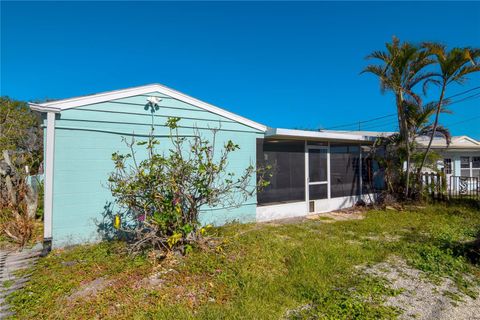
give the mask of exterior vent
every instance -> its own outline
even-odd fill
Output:
[[[309,211],[310,213],[314,213],[315,211],[315,203],[314,201],[310,201],[309,204]]]

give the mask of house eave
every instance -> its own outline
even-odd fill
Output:
[[[317,140],[340,141],[365,142],[374,142],[377,137],[343,133],[337,133],[321,131],[317,131],[297,130],[293,129],[273,128],[268,128],[265,134],[265,137],[268,138],[308,140]]]
[[[61,111],[61,109],[56,107],[44,106],[46,105],[32,103],[28,103],[29,106],[31,110],[41,112],[47,112],[60,113]]]
[[[265,132],[267,128],[266,126],[223,109],[197,99],[162,85],[158,84],[151,84],[142,86],[106,92],[90,95],[38,104],[32,103],[29,104],[32,110],[43,112],[59,112],[70,109],[83,106],[110,101],[126,98],[137,95],[146,94],[156,92],[167,95],[180,101],[187,103],[245,125],[263,132]]]

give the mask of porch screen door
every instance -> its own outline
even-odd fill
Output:
[[[308,200],[313,200],[324,199],[328,198],[328,167],[327,163],[328,159],[328,147],[318,146],[309,146],[308,149]]]

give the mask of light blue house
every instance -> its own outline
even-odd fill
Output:
[[[55,247],[97,240],[101,237],[98,227],[107,211],[115,211],[110,192],[106,186],[107,178],[113,167],[111,156],[114,151],[128,152],[126,145],[122,142],[122,137],[145,137],[149,134],[153,119],[156,134],[160,139],[168,137],[169,131],[164,125],[168,117],[180,117],[180,134],[189,135],[195,127],[208,137],[211,128],[219,128],[217,143],[230,140],[240,145],[240,150],[233,153],[229,161],[231,170],[241,172],[252,163],[273,164],[275,169],[270,186],[260,194],[253,196],[237,208],[212,208],[204,210],[201,215],[202,222],[220,225],[229,221],[263,221],[329,211],[352,205],[360,199],[370,200],[375,186],[381,183],[375,164],[367,158],[365,151],[375,137],[356,134],[295,130],[272,128],[245,118],[158,84],[143,86],[39,104],[30,104],[31,109],[43,113],[45,140],[45,172],[44,239]],[[152,114],[146,103],[157,100],[159,108]]]

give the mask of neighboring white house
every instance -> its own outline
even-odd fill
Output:
[[[451,176],[472,177],[480,178],[480,142],[470,137],[464,135],[464,136],[453,136],[451,142],[447,147],[446,140],[439,138],[435,138],[432,144],[432,148],[444,158],[439,165],[439,169],[443,170],[447,176],[447,178]],[[417,141],[421,144],[426,146],[428,143],[428,139],[424,138]]]
[[[442,156],[442,160],[439,161],[438,168],[444,172],[449,192],[463,194],[480,193],[480,142],[470,137],[464,135],[462,136],[456,136],[452,137],[450,145],[447,146],[445,140],[441,138],[435,138],[432,144],[432,149]],[[429,140],[426,138],[418,140],[420,144],[427,146]]]

